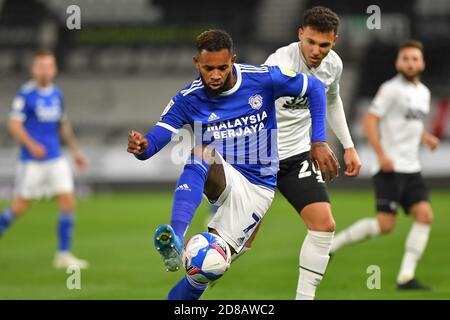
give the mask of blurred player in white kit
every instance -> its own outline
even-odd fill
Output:
[[[405,243],[405,250],[397,280],[397,289],[430,289],[416,280],[415,275],[417,264],[426,248],[433,218],[433,212],[429,199],[429,193],[421,174],[418,151],[421,141],[433,150],[439,145],[439,139],[426,131],[424,127],[423,120],[429,112],[430,104],[430,90],[420,81],[420,77],[425,68],[422,42],[411,40],[400,44],[396,63],[397,75],[381,85],[364,120],[364,127],[366,136],[376,155],[378,160],[373,166],[372,171],[376,197],[377,218],[368,218],[362,219],[336,235],[331,252],[335,252],[343,246],[382,234],[390,233],[395,227],[397,210],[400,205],[405,213],[410,215],[413,220],[413,224]]]

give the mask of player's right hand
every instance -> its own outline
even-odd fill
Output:
[[[391,158],[383,154],[384,155],[379,156],[378,160],[380,165],[381,171],[386,172],[393,172],[394,170],[394,164]]]
[[[137,155],[141,154],[142,153],[146,150],[148,146],[148,142],[144,135],[136,131],[132,130],[130,130],[128,134],[128,145],[127,152]]]
[[[38,160],[42,160],[46,157],[47,153],[47,150],[44,145],[42,145],[38,143],[34,143],[28,146],[28,150],[31,154],[33,158]]]
[[[311,145],[310,156],[312,163],[315,165],[316,169],[321,171],[322,176],[326,181],[330,181],[338,176],[340,166],[338,161],[335,155],[327,143],[323,142],[313,142]]]
[[[77,150],[73,155],[77,168],[81,171],[85,171],[87,168],[87,160],[83,153],[81,151]]]
[[[345,149],[344,156],[344,161],[346,166],[345,175],[349,177],[354,177],[358,175],[360,171],[362,165],[357,152],[355,148],[353,147]]]

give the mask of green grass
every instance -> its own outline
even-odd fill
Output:
[[[81,274],[81,290],[68,290],[66,286],[67,275],[64,270],[55,270],[51,265],[56,246],[56,207],[52,201],[36,202],[26,216],[16,222],[0,241],[0,299],[163,299],[173,284],[181,277],[182,273],[166,273],[163,269],[162,261],[152,245],[152,235],[157,225],[169,220],[172,197],[171,193],[103,194],[79,200],[73,251],[81,257],[89,260],[92,266]],[[400,213],[396,230],[392,234],[359,244],[344,248],[333,258],[317,294],[317,299],[450,299],[450,216],[448,210],[450,202],[450,192],[436,191],[432,193],[435,220],[428,247],[417,270],[417,277],[433,287],[432,292],[396,292],[395,281],[400,263],[405,239],[411,223],[407,217]],[[237,262],[215,287],[206,291],[202,299],[293,299],[297,282],[299,249],[305,234],[305,227],[295,212],[281,196],[277,196],[263,223],[253,249]],[[373,194],[367,191],[332,191],[331,196],[338,231],[363,216],[373,216]],[[365,271],[369,265],[378,265],[381,269],[381,290],[367,290],[366,282],[369,275]],[[198,212],[188,233],[202,232],[208,209],[204,202]],[[8,204],[3,202],[1,208]]]

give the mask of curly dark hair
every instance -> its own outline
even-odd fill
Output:
[[[339,18],[337,14],[330,9],[326,7],[320,6],[315,6],[305,11],[303,19],[302,27],[304,28],[308,26],[315,30],[319,32],[329,32],[334,31],[335,34],[337,34],[339,23]]]
[[[196,39],[196,46],[199,52],[205,50],[210,52],[214,52],[219,51],[223,49],[227,49],[231,52],[233,52],[233,41],[230,35],[226,32],[222,30],[215,29],[211,30],[208,30],[201,33]]]

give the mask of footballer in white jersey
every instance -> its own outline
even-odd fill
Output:
[[[310,152],[311,139],[310,135],[311,119],[308,107],[309,102],[304,97],[298,98],[283,97],[276,100],[280,164],[277,180],[277,188],[297,211],[308,229],[308,233],[300,251],[300,265],[296,299],[313,299],[317,288],[328,264],[329,252],[334,234],[335,225],[324,180],[321,173],[311,161]],[[336,13],[325,7],[313,7],[305,12],[302,27],[298,30],[299,41],[278,49],[268,57],[265,64],[278,66],[311,75],[321,80],[325,86],[327,98],[327,120],[345,150],[344,157],[346,168],[345,175],[350,176],[357,176],[361,167],[361,164],[350,135],[339,90],[339,83],[343,68],[342,60],[332,49],[336,42],[339,19]]]
[[[420,172],[421,169],[418,156],[419,145],[423,141],[432,151],[439,145],[439,139],[431,134],[424,130],[423,118],[429,113],[430,97],[430,90],[420,82],[420,76],[425,67],[423,55],[423,46],[419,41],[411,40],[400,45],[396,63],[397,75],[381,85],[364,120],[364,129],[369,142],[375,151],[378,161],[373,164],[373,181],[375,189],[377,218],[368,218],[360,220],[337,235],[333,244],[332,253],[348,244],[381,234],[389,233],[395,228],[397,208],[401,206],[406,214],[410,215],[414,221],[405,244],[405,251],[397,278],[397,289],[425,289],[430,288],[415,280],[415,270],[418,262],[426,248],[433,218],[433,213],[429,200],[428,190]]]
[[[328,102],[327,107],[327,119],[345,149],[354,147],[346,122],[344,111],[340,100],[339,89],[339,83],[343,69],[343,65],[342,61],[336,52],[331,49],[317,68],[309,66],[300,48],[302,44],[299,42],[294,42],[287,46],[280,48],[270,55],[264,63],[268,65],[275,65],[314,76],[319,79],[324,83],[326,89]],[[310,150],[310,130],[311,120],[308,108],[308,101],[304,98],[297,98],[283,97],[276,100],[277,110],[277,119],[279,131],[279,151],[280,161]]]

